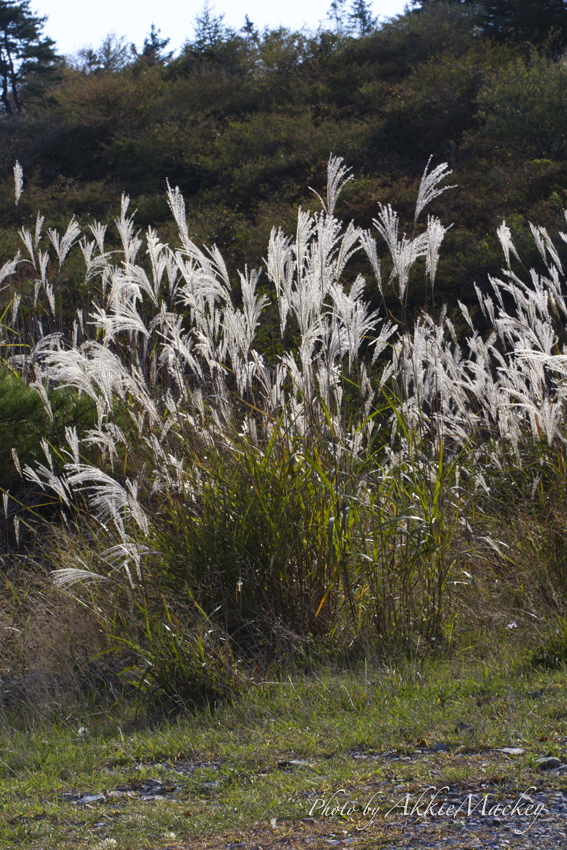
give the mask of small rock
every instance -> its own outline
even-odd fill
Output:
[[[85,792],[80,791],[78,792],[64,792],[58,796],[66,802],[76,802],[81,799],[85,796]]]
[[[150,780],[148,783],[144,784],[139,794],[144,797],[150,795],[156,796],[159,795],[163,795],[174,792],[176,789],[176,785],[166,785]]]
[[[285,760],[277,763],[277,767],[284,770],[287,769],[292,769],[298,767],[303,767],[312,768],[312,766],[309,762],[301,760]]]
[[[434,745],[433,744],[432,751],[435,752],[447,752],[451,749],[450,748],[448,744],[441,742],[439,742]]]
[[[96,803],[102,802],[106,802],[106,797],[101,794],[94,794],[90,795],[86,795],[74,801],[76,805],[81,806],[86,805],[90,805]]]
[[[537,766],[539,771],[550,770],[555,769],[561,766],[561,762],[559,758],[552,756],[547,756],[537,761]]]
[[[524,751],[522,748],[516,747],[506,747],[496,750],[499,752],[509,755],[516,756],[523,755]]]

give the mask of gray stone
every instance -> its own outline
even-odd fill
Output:
[[[547,756],[537,761],[538,770],[542,771],[547,770],[551,770],[557,768],[561,766],[561,761],[559,758],[552,756]]]
[[[79,806],[88,805],[101,802],[106,802],[106,797],[101,794],[94,794],[88,795],[88,794],[83,796],[79,799],[75,801],[75,804]]]

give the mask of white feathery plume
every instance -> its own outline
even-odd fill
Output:
[[[295,257],[296,273],[298,281],[304,281],[305,275],[309,260],[309,247],[316,225],[316,221],[310,213],[305,211],[300,207],[298,211],[298,217],[295,240],[291,245],[292,251]]]
[[[89,228],[96,242],[100,255],[105,255],[104,246],[104,241],[107,228],[107,225],[103,225],[98,222],[93,223],[95,224],[89,224]]]
[[[114,458],[117,457],[117,448],[115,436],[109,429],[108,423],[103,431],[102,428],[90,429],[83,438],[86,445],[96,445],[106,458],[107,455],[112,468],[114,468]]]
[[[121,486],[115,479],[95,467],[84,464],[76,464],[69,466],[67,477],[67,484],[72,490],[87,491],[90,505],[95,511],[98,518],[103,524],[112,519],[123,540],[127,540],[122,519],[128,517],[134,520],[142,532],[147,536],[148,530],[148,519],[137,497],[138,483],[130,480],[126,480],[126,487]]]
[[[23,169],[18,160],[16,162],[13,169],[15,188],[15,204],[17,208],[21,196],[23,188]]]
[[[327,172],[327,201],[326,205],[321,197],[312,187],[311,190],[320,200],[326,214],[330,217],[334,215],[334,210],[340,193],[346,184],[354,177],[350,175],[344,179],[351,169],[344,166],[342,157],[336,157],[331,154],[328,161]]]
[[[84,258],[87,269],[87,275],[92,262],[92,257],[96,242],[92,241],[87,242],[86,237],[82,237],[84,238],[80,240],[79,245]]]
[[[36,381],[30,384],[30,388],[32,388],[36,390],[40,396],[45,411],[52,422],[54,421],[53,413],[49,399],[46,392],[45,388],[39,379],[38,380],[39,376],[37,376]]]
[[[15,273],[15,272],[20,261],[20,256],[18,251],[17,256],[12,260],[5,263],[0,269],[0,285],[5,278]]]
[[[555,247],[547,232],[546,228],[534,225],[530,222],[529,224],[531,232],[537,247],[544,262],[547,264],[547,252],[553,263],[562,274],[562,265],[559,256]]]
[[[178,185],[173,191],[167,180],[168,203],[177,224],[184,246],[188,245],[191,241],[189,237],[186,218],[185,202]]]
[[[168,250],[166,256],[166,269],[168,281],[168,291],[170,299],[174,299],[177,293],[178,281],[178,268],[174,254],[171,250]]]
[[[13,297],[11,305],[11,322],[13,327],[16,322],[17,317],[19,308],[21,301],[21,297],[20,293],[16,293]]]
[[[47,272],[47,268],[49,260],[49,255],[47,251],[44,252],[40,250],[38,253],[38,259],[39,269],[41,276],[41,282],[44,286],[47,284],[47,280],[46,276]]]
[[[59,267],[61,268],[69,251],[74,244],[81,233],[81,229],[73,215],[64,235],[61,238],[59,234],[54,228],[47,231],[49,238],[53,245],[59,260]]]
[[[444,236],[448,229],[442,225],[440,219],[429,215],[427,227],[426,266],[426,271],[430,278],[432,290],[434,288],[437,268],[439,259],[440,249]]]
[[[50,489],[58,495],[63,503],[69,507],[71,506],[70,499],[70,492],[66,481],[59,476],[55,475],[53,470],[41,464],[37,464],[35,470],[27,465],[24,468],[23,473],[24,477],[38,484],[43,490]]]
[[[334,263],[328,263],[333,280],[338,281],[342,275],[347,264],[354,254],[358,252],[362,246],[362,238],[363,234],[361,230],[354,226],[353,222],[350,222],[340,241],[338,254]]]
[[[497,234],[499,239],[505,256],[507,267],[510,268],[510,257],[512,253],[516,259],[520,259],[516,249],[513,243],[510,229],[506,224],[504,219],[501,225],[498,229]]]
[[[280,330],[283,338],[291,300],[291,291],[295,266],[291,244],[291,240],[285,235],[281,229],[272,228],[268,250],[268,257],[266,261],[267,275],[270,281],[275,285],[277,301],[280,318]]]
[[[187,365],[193,373],[202,378],[203,374],[201,366],[193,351],[193,339],[191,334],[183,334],[183,316],[163,313],[161,336],[164,340],[159,358],[160,365],[165,364],[172,375],[182,384],[183,380],[183,373],[182,366]]]
[[[78,464],[80,462],[79,451],[79,440],[76,427],[71,428],[68,425],[65,429],[65,433],[67,442],[71,450],[71,453],[75,464]]]
[[[89,371],[83,350],[72,349],[68,351],[51,352],[44,357],[45,378],[59,386],[71,386],[77,389],[79,393],[83,392],[95,400],[97,395],[89,375]]]
[[[34,247],[37,251],[42,234],[41,233],[45,218],[38,211],[36,219],[34,239]]]
[[[136,293],[136,300],[141,300],[141,293],[145,292],[148,296],[156,308],[159,302],[159,280],[156,287],[149,279],[144,269],[139,266],[127,263],[123,272],[117,270],[114,276],[114,280],[119,280],[122,288],[129,285],[132,290],[132,294]]]
[[[102,558],[115,570],[121,567],[126,574],[131,587],[136,588],[130,571],[129,562],[133,562],[135,567],[138,580],[142,581],[141,562],[143,556],[147,554],[153,554],[153,550],[146,546],[139,545],[136,541],[123,539],[121,543],[109,548],[103,553]]]
[[[167,247],[160,242],[157,234],[150,226],[146,236],[147,249],[146,253],[149,255],[152,269],[152,284],[148,280],[149,293],[153,303],[157,306],[159,301],[161,285],[164,273],[168,267],[169,251]]]
[[[404,298],[412,265],[418,258],[426,254],[428,243],[427,233],[422,234],[411,240],[404,234],[401,239],[398,238],[399,226],[399,218],[397,213],[392,209],[391,205],[380,205],[380,209],[378,219],[373,219],[374,225],[384,239],[389,249],[393,264],[393,274],[398,280],[398,295],[400,299]]]
[[[45,293],[52,315],[55,315],[55,297],[53,287],[46,281],[44,285],[44,289]]]
[[[19,235],[26,249],[35,268],[35,261],[34,246],[32,234],[27,228],[23,227],[19,230]]]
[[[113,304],[113,313],[109,315],[104,309],[96,305],[94,311],[90,315],[88,323],[103,331],[105,340],[114,341],[116,336],[122,332],[131,332],[138,333],[147,338],[149,337],[149,332],[144,322],[140,316],[133,303],[126,303],[121,305]]]
[[[370,231],[362,231],[360,235],[360,242],[365,252],[371,263],[375,276],[380,294],[383,296],[383,292],[381,274],[381,266],[380,261],[377,255],[377,245],[375,240],[371,235]]]
[[[443,163],[439,165],[428,174],[429,167],[432,157],[430,156],[421,180],[415,211],[414,220],[415,222],[424,208],[433,200],[449,189],[456,188],[456,185],[440,187],[438,185],[442,180],[449,176],[453,172],[448,167],[448,163]]]
[[[92,572],[91,570],[78,568],[59,568],[51,572],[52,579],[56,587],[63,589],[79,583],[86,584],[108,581],[109,577]]]
[[[244,274],[239,273],[243,305],[242,310],[243,322],[244,346],[241,346],[243,353],[248,351],[252,344],[261,315],[268,301],[266,296],[257,297],[256,292],[256,288],[260,275],[260,271],[256,270],[249,272],[247,267]]]
[[[367,305],[362,299],[365,283],[364,279],[359,275],[353,284],[348,296],[340,285],[331,286],[331,295],[333,299],[333,310],[342,327],[349,356],[349,373],[351,372],[354,361],[358,357],[360,347],[365,336],[375,329],[378,318],[378,310],[369,314]]]
[[[473,332],[474,334],[475,330],[474,325],[468,309],[466,305],[459,300],[458,303],[460,309],[467,323]]]
[[[374,351],[371,363],[374,364],[377,359],[390,343],[389,342],[390,338],[397,332],[396,326],[392,322],[388,321],[381,328],[379,336],[370,343],[374,347]],[[387,378],[382,381],[383,384]]]
[[[341,192],[344,187],[349,181],[353,179],[353,175],[349,174],[351,168],[343,166],[343,158],[330,155],[328,163],[327,176],[327,206],[326,211],[329,216],[333,216],[336,203]]]
[[[142,240],[139,236],[139,232],[135,234],[133,224],[135,213],[130,216],[127,215],[130,199],[126,194],[122,194],[121,199],[121,210],[120,217],[115,219],[115,224],[121,238],[124,255],[124,260],[126,264],[134,264],[138,252],[142,244]]]
[[[20,477],[23,477],[19,459],[16,448],[12,446],[11,452],[12,458],[17,471]]]

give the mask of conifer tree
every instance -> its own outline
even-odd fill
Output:
[[[165,63],[172,57],[173,53],[164,54],[164,50],[170,42],[170,38],[160,38],[160,29],[156,29],[155,24],[152,23],[150,32],[144,41],[142,55],[148,64],[152,65]]]
[[[53,75],[54,63],[57,57],[54,48],[55,42],[41,33],[47,18],[34,15],[30,9],[30,0],[0,0],[0,101],[5,114],[10,115],[21,112],[25,101],[40,93],[43,81]]]
[[[348,15],[349,28],[351,32],[355,33],[361,36],[367,35],[373,30],[376,25],[377,20],[372,14],[371,3],[364,0],[352,0],[350,11]]]
[[[215,15],[211,4],[209,0],[205,0],[202,9],[195,19],[196,20],[194,45],[201,51],[213,50],[221,45],[225,40],[229,32],[227,28],[224,24],[224,15]]]
[[[480,22],[485,34],[499,41],[529,42],[535,44],[543,42],[550,33],[564,42],[567,35],[567,7],[564,0],[482,0],[480,8]]]
[[[477,21],[483,34],[498,42],[512,41],[517,43],[524,42],[539,44],[549,39],[554,46],[562,48],[567,42],[567,0],[412,0],[413,6],[419,6],[418,13],[433,5],[448,2],[452,5],[470,7],[477,15]]]

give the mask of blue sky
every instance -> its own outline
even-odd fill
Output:
[[[115,33],[140,47],[153,22],[161,31],[161,36],[171,38],[170,49],[176,50],[192,35],[195,17],[202,7],[202,0],[113,0],[85,0],[80,4],[75,0],[32,0],[30,8],[38,15],[48,15],[48,20],[44,32],[56,41],[58,52],[69,55],[86,46],[98,47],[108,33]],[[286,0],[282,4],[267,0],[217,0],[213,5],[215,14],[224,14],[224,23],[238,30],[243,25],[246,13],[258,28],[283,26],[298,29],[304,26],[315,30],[321,21],[325,21],[332,0]],[[403,12],[407,0],[373,0],[373,14],[381,20]]]

